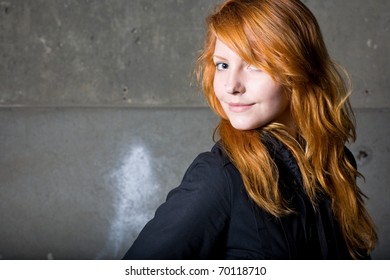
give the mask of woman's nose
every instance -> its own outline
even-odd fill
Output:
[[[245,90],[244,85],[239,74],[235,73],[229,73],[225,86],[226,93],[235,95],[244,93]]]

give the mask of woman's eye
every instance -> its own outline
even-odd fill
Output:
[[[228,64],[224,63],[216,63],[216,69],[219,70],[219,71],[228,69]]]

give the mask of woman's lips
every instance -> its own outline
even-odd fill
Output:
[[[239,113],[244,112],[250,109],[251,109],[254,104],[255,103],[250,104],[234,103],[228,103],[230,112],[234,112]]]

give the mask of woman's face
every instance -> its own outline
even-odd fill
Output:
[[[259,128],[272,122],[278,122],[286,125],[287,127],[291,127],[292,119],[289,108],[289,102],[287,96],[282,91],[282,86],[273,80],[270,75],[245,62],[243,59],[222,42],[217,39],[213,58],[216,68],[214,79],[214,89],[216,96],[233,127],[239,130],[247,130]]]

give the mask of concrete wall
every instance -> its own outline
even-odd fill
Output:
[[[167,0],[72,0],[38,1],[8,0],[0,3],[0,259],[116,259],[121,257],[170,189],[178,185],[188,165],[198,153],[209,149],[213,143],[212,132],[217,120],[207,107],[196,89],[190,85],[193,64],[202,39],[204,17],[217,1]],[[318,18],[331,54],[350,72],[354,83],[352,102],[356,112],[358,127],[358,140],[351,148],[366,179],[360,186],[370,199],[367,203],[379,230],[380,243],[373,255],[375,259],[390,259],[389,190],[389,137],[390,97],[389,60],[390,2],[386,0],[358,0],[338,1],[305,0]]]

